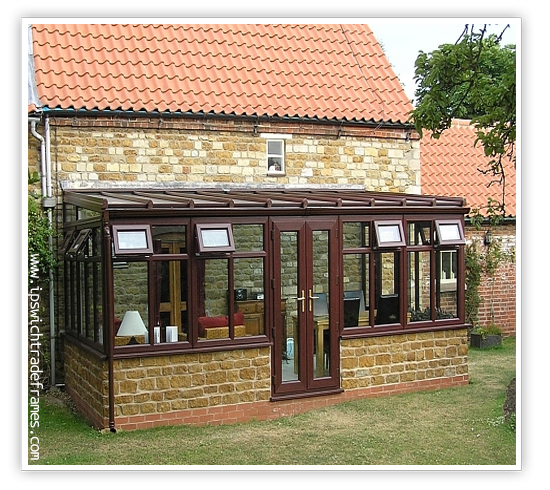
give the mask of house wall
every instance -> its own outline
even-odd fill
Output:
[[[517,294],[516,287],[516,261],[502,261],[493,279],[486,274],[482,275],[481,284],[479,290],[482,300],[478,313],[479,325],[486,326],[493,322],[493,311],[494,313],[494,323],[502,329],[503,335],[515,336],[517,332],[516,317]],[[512,252],[516,249],[516,228],[515,223],[495,226],[491,228],[493,239],[499,241],[503,251]],[[466,232],[467,244],[475,241],[479,250],[484,248],[483,242],[486,229],[478,230],[472,226],[466,226]]]
[[[344,130],[338,125],[287,124],[215,121],[186,119],[165,121],[152,118],[121,119],[117,118],[68,118],[50,117],[52,157],[56,182],[68,181],[72,187],[84,187],[92,185],[147,185],[163,183],[216,184],[273,185],[359,185],[369,190],[416,193],[420,191],[420,155],[418,138],[407,139],[404,130],[373,129],[357,127]],[[271,176],[267,174],[266,153],[266,139],[259,135],[263,132],[273,132],[293,135],[286,142],[286,171],[284,175]],[[34,157],[30,152],[30,169],[36,169],[40,160],[34,151]],[[28,143],[36,148],[37,142],[31,135]]]
[[[309,410],[356,399],[420,390],[437,389],[468,384],[467,351],[467,329],[393,335],[375,338],[341,340],[341,381],[344,392],[339,394],[270,402],[271,386],[271,357],[269,348],[236,349],[220,352],[179,354],[114,360],[115,429],[127,430],[181,424],[199,425],[244,422],[252,420],[265,420],[302,413]],[[67,388],[79,409],[97,429],[108,428],[107,363],[92,356],[73,344],[66,343],[67,373]]]

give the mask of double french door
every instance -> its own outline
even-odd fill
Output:
[[[274,318],[273,397],[281,397],[335,390],[339,390],[339,335],[340,297],[338,280],[339,262],[337,235],[338,223],[336,218],[325,217],[321,218],[273,218],[272,223],[273,251]]]

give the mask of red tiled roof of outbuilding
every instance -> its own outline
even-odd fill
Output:
[[[120,110],[129,111],[203,113],[367,121],[405,124],[412,106],[380,45],[367,25],[313,24],[141,24],[137,25],[71,24],[32,25],[33,49],[37,90],[42,105],[50,109]]]
[[[480,208],[487,205],[488,198],[492,197],[500,202],[502,198],[502,186],[490,183],[495,179],[491,174],[484,174],[479,170],[488,168],[487,164],[490,160],[485,154],[481,143],[475,144],[476,132],[469,120],[454,119],[451,127],[443,132],[439,139],[432,138],[429,132],[425,133],[421,141],[421,167],[422,193],[430,195],[457,196],[465,197],[470,208]],[[514,164],[507,158],[503,158],[503,164],[506,178],[505,197],[505,211],[507,216],[516,216],[516,170]]]

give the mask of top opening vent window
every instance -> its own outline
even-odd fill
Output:
[[[393,220],[386,221],[375,221],[375,227],[378,247],[396,247],[405,245],[403,226],[401,221]]]
[[[465,243],[464,233],[461,221],[457,220],[436,220],[436,230],[438,241],[440,245],[456,245]]]
[[[153,252],[152,243],[151,230],[149,225],[113,225],[113,238],[115,255],[142,254],[150,254]]]
[[[196,224],[198,248],[199,253],[218,252],[234,252],[235,248],[231,224]]]

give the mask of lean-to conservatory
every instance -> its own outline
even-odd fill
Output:
[[[464,214],[468,211],[462,199],[368,192],[360,190],[204,189],[173,188],[169,189],[66,190],[63,195],[65,375],[67,388],[79,407],[97,427],[130,428],[169,423],[207,423],[279,417],[311,406],[376,394],[376,390],[391,392],[467,383],[467,349],[464,316]]]

